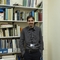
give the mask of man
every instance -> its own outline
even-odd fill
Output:
[[[21,33],[20,42],[20,46],[21,52],[24,58],[24,60],[40,60],[41,53],[42,49],[42,41],[43,43],[42,37],[41,28],[38,27],[34,25],[34,20],[35,20],[33,16],[28,16],[27,19],[28,26],[24,28],[23,29]]]

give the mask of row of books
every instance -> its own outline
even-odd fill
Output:
[[[41,3],[43,1],[41,0],[37,1],[39,0],[20,0],[22,1],[16,0],[0,0],[0,4],[11,5],[17,4],[18,5],[30,7],[35,7]],[[42,5],[41,4],[41,6],[42,6]]]
[[[20,20],[24,21],[23,20],[27,21],[27,19],[26,19],[28,15],[31,15],[35,17],[35,21],[42,21],[42,12],[38,12],[30,11],[32,12],[24,11],[16,10],[13,15],[13,9],[12,8],[10,9],[0,9],[0,20],[17,20],[15,21]]]
[[[10,5],[10,0],[0,0],[0,4],[3,4]]]
[[[20,36],[20,31],[21,33],[20,29],[21,29],[19,25],[15,24],[13,27],[13,25],[5,24],[7,25],[3,24],[1,25],[0,26],[0,37],[4,37],[15,36]]]
[[[35,11],[28,12],[24,11],[20,12],[21,11],[17,10],[14,15],[15,15],[14,21],[15,20],[20,20],[25,21],[23,20],[27,21],[27,16],[31,15],[31,16],[35,17],[35,21],[42,21],[42,12],[33,12]]]
[[[37,1],[38,0],[23,0],[23,6],[34,7],[36,7]]]
[[[32,7],[36,7],[37,3],[37,0],[22,0],[22,3],[21,1],[17,2],[17,1],[5,0],[0,0],[0,4],[12,5],[17,3],[18,4],[25,6]],[[21,3],[20,4],[20,2],[21,2]]]
[[[21,52],[20,49],[20,48],[19,45],[20,47],[19,43],[20,39],[5,39],[7,40],[0,39],[0,53],[8,53],[17,52]]]

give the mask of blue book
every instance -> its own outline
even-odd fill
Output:
[[[8,9],[6,7],[5,12],[5,19],[3,20],[8,20]]]
[[[30,15],[34,17],[34,11],[32,11],[31,10]]]
[[[0,12],[4,12],[4,9],[2,8],[0,8]]]
[[[2,49],[2,53],[8,53],[8,49],[6,48],[4,49]]]
[[[5,19],[3,20],[8,20],[8,10],[9,9],[5,8]],[[6,4],[9,5],[10,5],[10,0],[6,0]]]
[[[20,56],[17,56],[18,60],[21,60]]]
[[[6,4],[9,5],[10,5],[10,0],[6,0]]]
[[[0,49],[0,53],[3,53],[3,51],[4,50]]]
[[[1,43],[1,38],[0,41],[0,50],[2,48]]]
[[[20,20],[20,10],[17,10],[17,20]]]

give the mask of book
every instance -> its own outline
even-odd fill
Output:
[[[0,50],[2,48],[1,39],[0,40]]]
[[[12,40],[13,52],[17,52],[16,42],[15,39],[12,39]]]
[[[4,20],[4,9],[2,8],[0,8],[0,20]]]
[[[30,15],[34,17],[35,13],[33,10],[30,12]]]
[[[6,0],[6,4],[9,5],[10,5],[10,0]]]
[[[42,21],[42,13],[40,12],[38,12],[38,21]]]
[[[31,7],[36,7],[36,0],[31,0]]]
[[[13,20],[18,21],[16,20],[21,20],[20,14],[20,10],[16,10],[14,13],[14,17]]]
[[[20,17],[20,10],[17,10],[17,20],[18,20],[22,19]]]
[[[20,47],[20,42],[19,44],[20,40],[21,39],[16,39],[16,40],[17,52],[21,52]]]
[[[21,26],[17,25],[17,36],[20,36],[20,27]]]
[[[8,37],[9,37],[9,31],[8,27],[5,31],[5,36]]]
[[[38,21],[38,12],[35,12],[34,18],[35,16],[35,21]]]
[[[26,4],[27,0],[23,0],[23,6],[26,6],[27,2]]]

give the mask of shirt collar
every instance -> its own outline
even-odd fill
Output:
[[[28,30],[29,30],[33,29],[35,32],[35,26],[32,28],[31,29],[28,25]]]

